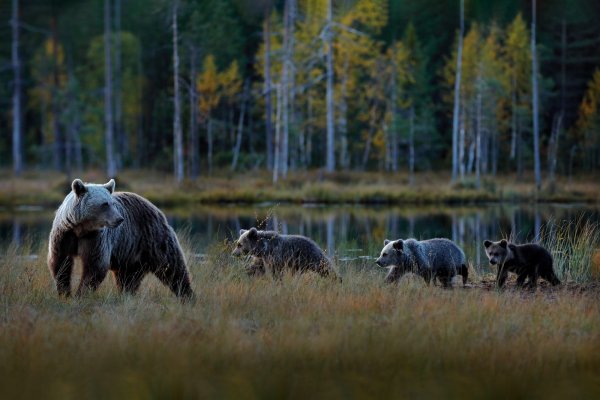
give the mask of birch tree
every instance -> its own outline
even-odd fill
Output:
[[[535,182],[538,192],[541,188],[541,165],[540,156],[539,133],[539,113],[538,90],[537,62],[536,41],[536,0],[532,0],[532,13],[531,36],[531,58],[532,64],[531,68],[532,78],[532,93],[533,115],[533,128],[534,150],[534,162]]]
[[[111,47],[111,9],[110,4],[112,0],[104,0],[104,29],[105,81],[104,95],[105,123],[106,166],[108,178],[114,178],[116,175],[116,169],[113,144],[114,135],[113,106],[113,87]]]
[[[181,106],[180,99],[179,76],[179,64],[178,41],[178,8],[179,4],[178,0],[174,0],[172,7],[172,30],[173,52],[173,66],[174,100],[173,134],[174,148],[174,173],[177,183],[179,184],[183,181],[184,175],[183,142],[183,137],[181,123]]]
[[[453,125],[452,136],[452,180],[455,182],[458,174],[458,134],[459,124],[460,102],[460,93],[462,64],[462,56],[464,29],[464,0],[460,0],[460,25],[458,41],[458,46],[455,76],[454,95]]]
[[[326,83],[327,130],[326,153],[326,172],[332,172],[335,170],[335,143],[334,120],[334,92],[333,81],[334,77],[333,64],[333,11],[332,0],[327,0],[327,19],[325,31],[326,66],[326,72],[327,76]]]
[[[12,0],[12,16],[11,20],[12,30],[12,59],[13,81],[12,114],[13,127],[12,138],[13,172],[16,176],[20,176],[23,170],[22,141],[22,115],[21,106],[22,100],[21,65],[19,51],[19,0]]]

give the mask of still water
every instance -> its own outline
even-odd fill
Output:
[[[600,223],[600,207],[580,204],[548,204],[542,205],[492,204],[481,206],[374,207],[370,206],[314,206],[263,204],[250,206],[217,206],[192,208],[187,210],[165,210],[168,220],[180,235],[184,235],[192,246],[194,253],[199,255],[215,242],[235,239],[240,229],[254,226],[264,229],[275,229],[282,233],[309,235],[324,249],[341,263],[359,259],[367,259],[377,255],[385,238],[393,239],[413,237],[419,239],[438,237],[451,238],[463,248],[470,262],[477,267],[487,265],[482,243],[486,239],[496,240],[502,237],[509,237],[518,242],[535,241],[554,223],[583,219]],[[36,249],[46,243],[53,216],[53,210],[24,207],[13,213],[0,212],[0,250],[4,251],[10,244],[19,245],[27,241]]]

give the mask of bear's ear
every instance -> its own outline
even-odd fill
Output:
[[[483,242],[485,248],[487,248],[492,245],[492,242],[489,240],[485,240],[484,243]]]
[[[84,183],[79,179],[75,179],[72,183],[71,188],[72,186],[72,190],[78,197],[84,194],[87,190]]]
[[[500,246],[504,248],[505,249],[507,248],[508,244],[508,242],[504,239],[502,239],[500,243]]]
[[[241,236],[248,231],[244,229],[240,229],[239,234]]]
[[[384,246],[388,245],[391,241],[392,240],[386,239],[384,241]]]
[[[114,192],[115,184],[114,178],[113,180],[112,178],[109,182],[103,185],[111,194]]]
[[[254,227],[252,227],[249,231],[248,237],[253,238],[254,238],[258,236],[258,232],[256,228]]]
[[[403,247],[403,241],[400,239],[393,242],[393,247],[395,250],[402,251]]]

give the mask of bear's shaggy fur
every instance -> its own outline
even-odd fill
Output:
[[[524,285],[526,277],[528,279],[527,287],[536,288],[538,277],[541,277],[553,285],[559,285],[560,281],[555,274],[553,268],[553,259],[550,253],[543,247],[537,244],[529,244],[517,245],[503,240],[497,242],[493,242],[489,240],[484,241],[484,245],[487,257],[492,265],[497,265],[498,270],[496,278],[497,286],[502,288],[507,278],[509,272],[517,273],[517,286],[520,287]]]
[[[119,290],[135,294],[146,273],[153,273],[179,297],[190,299],[195,296],[190,285],[190,279],[182,251],[175,233],[160,210],[147,200],[133,193],[121,192],[114,192],[115,183],[113,179],[106,184],[84,184],[80,179],[75,179],[72,184],[72,190],[65,198],[55,215],[49,239],[48,265],[55,282],[59,295],[70,296],[70,284],[74,257],[80,257],[83,266],[82,276],[76,295],[82,295],[86,290],[94,291],[101,283],[110,269],[113,273]]]
[[[389,283],[396,282],[406,273],[412,272],[421,276],[429,284],[432,278],[437,278],[444,287],[451,287],[451,278],[458,274],[462,275],[464,286],[468,277],[468,269],[464,253],[453,241],[446,239],[432,239],[420,241],[413,239],[391,241],[386,238],[380,257],[375,261],[377,265],[390,269],[384,281]]]
[[[252,256],[252,263],[247,269],[248,275],[262,275],[268,270],[274,278],[279,278],[286,269],[295,272],[313,271],[324,277],[330,276],[337,277],[328,258],[315,242],[306,237],[298,235],[285,235],[272,231],[260,231],[253,227],[248,230],[240,229],[240,237],[236,242],[236,246],[232,254],[236,256],[248,255]]]

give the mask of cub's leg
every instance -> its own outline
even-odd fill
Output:
[[[250,276],[261,276],[265,274],[265,268],[263,260],[259,258],[253,257],[252,258],[252,262],[251,264],[246,266],[245,269],[247,275]]]
[[[518,287],[522,287],[524,284],[526,277],[527,279],[528,273],[526,272],[522,272],[518,275],[516,283],[517,288]]]
[[[498,266],[498,270],[496,279],[497,285],[498,288],[502,288],[504,285],[508,275],[508,269],[503,266]]]
[[[536,265],[535,267],[531,269],[528,273],[528,282],[526,286],[531,289],[535,289],[537,285],[538,275],[538,266]]]
[[[389,271],[385,278],[385,282],[388,283],[392,283],[396,282],[400,279],[401,275],[401,273],[400,268],[396,266],[389,267]]]

